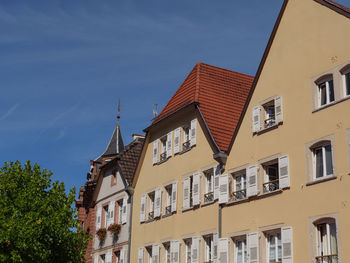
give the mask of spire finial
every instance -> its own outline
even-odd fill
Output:
[[[117,120],[117,121],[119,125],[120,113],[120,99],[118,99],[118,107]]]

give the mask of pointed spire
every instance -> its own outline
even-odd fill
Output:
[[[118,106],[117,121],[117,131],[116,146],[116,153],[120,153],[119,144],[120,144],[119,140],[119,136],[121,138],[119,123],[120,115],[120,99],[118,99]]]

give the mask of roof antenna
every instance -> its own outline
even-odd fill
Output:
[[[119,128],[120,130],[119,126],[120,112],[120,99],[118,99],[118,106],[117,121],[117,131],[116,146],[116,151],[119,155]]]
[[[158,109],[158,104],[153,104],[153,112],[154,118],[157,117],[158,113],[157,107]]]

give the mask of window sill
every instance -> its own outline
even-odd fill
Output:
[[[162,219],[165,218],[172,216],[175,212],[176,214],[176,211],[166,214],[162,215],[161,217]]]
[[[259,135],[260,135],[267,132],[271,130],[277,129],[279,125],[280,126],[282,123],[283,125],[283,121],[280,122],[266,128],[264,128],[256,132],[254,132],[254,134]]]
[[[279,194],[283,192],[283,189],[277,189],[277,190],[266,192],[258,195],[257,198],[263,198],[268,197],[272,195]]]
[[[215,203],[217,201],[215,200],[211,201],[204,202],[201,206],[201,207],[205,207]]]
[[[152,165],[159,165],[166,162],[170,157],[171,159],[171,156],[170,156],[165,159],[154,164]]]
[[[249,198],[241,198],[243,199],[233,200],[232,200],[225,205],[234,205],[242,203],[249,202]]]
[[[194,206],[187,208],[182,208],[182,212],[185,212],[190,211],[195,209],[196,206],[198,207],[200,206],[198,205]]]
[[[312,113],[315,113],[327,108],[342,102],[350,99],[350,96],[346,96],[346,97],[340,99],[336,101],[334,101],[330,103],[317,108],[318,109],[313,110]]]
[[[309,181],[311,182],[306,183],[306,186],[308,186],[324,182],[336,179],[338,177],[335,175],[328,175],[330,176],[326,176],[319,179],[315,179],[314,181]]]

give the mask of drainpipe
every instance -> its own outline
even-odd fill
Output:
[[[223,153],[224,152],[220,152],[216,154],[214,154],[214,159],[218,161],[220,164],[220,174],[225,169],[225,165],[227,157],[227,154]],[[221,238],[222,236],[222,205],[220,204],[218,204],[218,237]]]
[[[130,205],[130,209],[129,226],[128,244],[128,252],[127,259],[127,263],[130,263],[131,247],[131,238],[132,224],[133,206],[133,198],[134,188],[130,185],[128,185],[125,189],[125,190],[129,196]]]
[[[219,203],[218,218],[218,237],[221,238],[222,236],[222,207]]]

